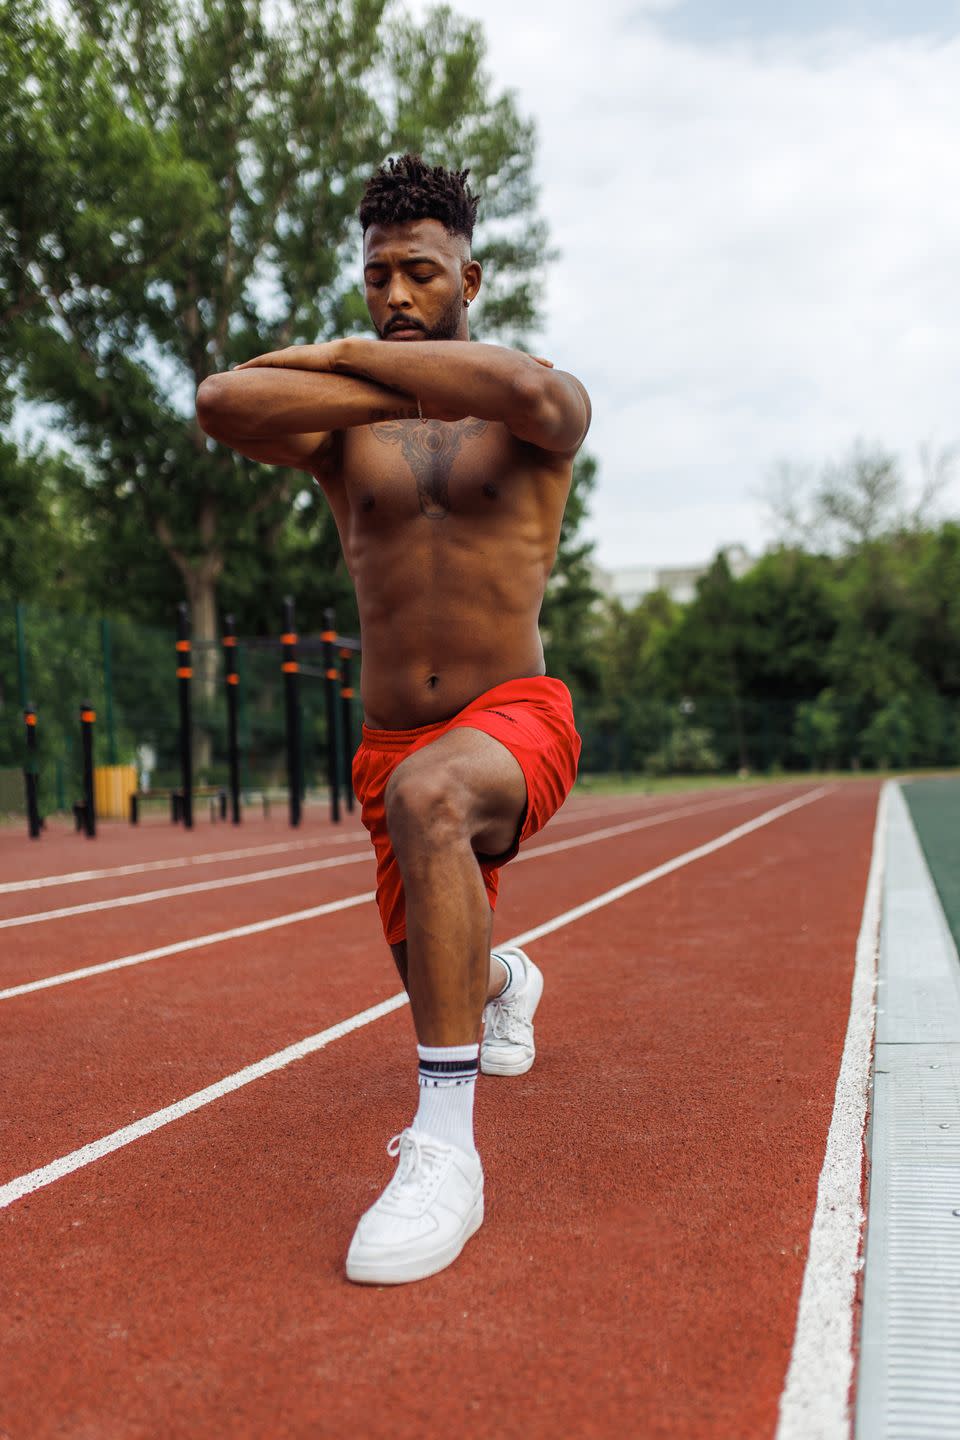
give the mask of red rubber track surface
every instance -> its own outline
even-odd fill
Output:
[[[364,1290],[343,1280],[343,1257],[357,1219],[391,1174],[383,1143],[408,1121],[415,1098],[410,1015],[406,1007],[16,1202],[0,1213],[3,1261],[0,1433],[20,1437],[326,1436],[415,1437],[426,1430],[504,1436],[770,1437],[785,1374],[844,1034],[877,796],[875,784],[851,784],[529,946],[547,976],[534,1070],[517,1080],[481,1079],[477,1100],[478,1143],[487,1173],[487,1221],[451,1269],[415,1286]],[[397,992],[373,905],[369,905],[11,999],[0,1004],[4,1083],[1,1184]],[[532,848],[637,817],[717,800],[716,809],[508,867],[496,925],[500,939],[542,922],[811,788],[795,784],[722,797],[577,799]],[[372,864],[358,865],[0,931],[0,985],[6,986],[371,889]],[[35,843],[0,835],[2,880],[285,840],[289,830],[261,823],[193,832],[105,827],[96,845],[65,833]],[[0,896],[0,918],[350,851],[324,844],[315,849],[60,887]]]

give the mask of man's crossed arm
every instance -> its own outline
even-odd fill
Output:
[[[361,379],[296,369],[254,368],[238,374],[239,369],[210,376],[199,387],[196,399],[197,418],[202,429],[211,437],[258,461],[315,472],[326,463],[336,432],[382,420],[417,417],[417,404],[413,397]]]
[[[330,432],[389,418],[458,419],[468,416],[503,422],[519,438],[554,453],[574,453],[589,426],[590,406],[586,392],[576,379],[531,356],[501,347],[465,341],[393,342],[350,338],[317,345],[299,346],[257,357],[233,371],[202,382],[197,399],[198,416],[205,431],[247,453],[266,460],[285,436],[292,451],[320,452]],[[272,462],[310,467],[292,456]]]

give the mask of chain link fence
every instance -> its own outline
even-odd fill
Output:
[[[840,696],[828,689],[812,699],[798,700],[686,697],[678,701],[622,699],[599,707],[587,700],[577,708],[578,724],[585,741],[580,770],[586,773],[618,772],[623,774],[774,773],[783,771],[929,768],[960,766],[960,700],[930,693],[915,696],[896,694],[880,706],[854,697]]]
[[[42,812],[69,810],[82,796],[80,709],[89,703],[96,713],[95,764],[134,766],[141,789],[161,794],[180,785],[180,744],[174,623],[167,630],[142,626],[122,617],[104,618],[6,603],[0,609],[0,813],[22,813],[25,808],[23,770],[27,757],[23,709],[30,704],[36,709],[36,756]],[[279,640],[238,640],[236,652],[241,791],[250,799],[286,788],[287,781],[284,694]],[[226,786],[229,766],[223,651],[217,642],[193,643],[192,697],[194,785]],[[307,793],[325,785],[327,771],[327,726],[321,670],[308,662],[299,675],[301,710],[301,772]]]
[[[26,762],[24,706],[36,706],[37,763],[41,811],[69,810],[81,795],[80,708],[90,703],[97,714],[95,752],[97,765],[135,765],[140,787],[161,793],[180,784],[179,735],[174,616],[168,629],[144,627],[120,616],[106,618],[7,603],[0,606],[0,813],[22,813],[25,807],[23,769]],[[581,772],[656,775],[948,766],[960,765],[960,701],[939,694],[895,695],[878,707],[828,691],[802,701],[687,696],[677,702],[624,695],[612,703],[575,695],[577,720],[584,742]],[[286,788],[284,699],[278,639],[239,640],[236,647],[241,791],[249,798]],[[192,692],[194,776],[196,786],[225,786],[228,776],[227,729],[223,653],[218,643],[194,643]],[[307,662],[300,669],[302,775],[306,792],[323,787],[327,771],[327,736],[322,667]],[[354,733],[359,736],[360,708],[354,699]]]

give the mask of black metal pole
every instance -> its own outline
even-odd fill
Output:
[[[179,817],[187,830],[193,827],[192,782],[192,749],[191,680],[192,676],[190,626],[187,603],[182,602],[178,605],[177,618],[177,671],[179,698],[181,775],[182,791]]]
[[[294,600],[287,596],[283,603],[284,632],[281,637],[283,657],[282,661],[285,695],[287,767],[289,798],[289,816],[291,826],[299,826],[301,819],[301,794],[302,788],[299,690],[296,651],[297,636],[295,629]]]
[[[96,715],[90,702],[85,702],[80,708],[83,778],[83,817],[84,831],[89,838],[94,838],[96,833],[95,799],[94,795],[93,730]]]
[[[352,714],[352,705],[354,694],[352,683],[352,655],[350,650],[341,648],[340,652],[341,704],[341,737],[343,762],[342,769],[346,807],[348,812],[353,813],[355,800],[352,780],[352,765],[354,748]]]
[[[26,735],[27,762],[24,770],[28,824],[30,838],[39,838],[42,826],[38,803],[38,784],[36,750],[36,708],[29,704],[24,711]]]
[[[238,720],[237,694],[238,678],[236,664],[236,640],[234,615],[230,614],[225,617],[223,638],[228,725],[229,784],[233,825],[241,822],[239,783]]]
[[[335,662],[334,647],[336,642],[335,613],[331,607],[324,611],[325,630],[320,634],[323,645],[324,685],[327,732],[328,782],[330,794],[330,815],[333,822],[337,823],[341,820],[338,775],[338,721],[337,690],[339,675]]]

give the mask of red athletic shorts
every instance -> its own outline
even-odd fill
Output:
[[[570,692],[562,682],[551,677],[532,677],[509,681],[481,694],[450,720],[410,730],[373,730],[364,725],[361,744],[353,763],[353,784],[361,806],[361,819],[371,836],[377,859],[377,897],[384,933],[389,944],[399,943],[406,935],[405,903],[401,876],[387,831],[384,800],[387,783],[395,767],[411,753],[420,750],[458,726],[482,730],[502,743],[518,761],[526,780],[527,802],[514,844],[502,856],[478,858],[491,909],[495,909],[500,867],[515,856],[520,844],[542,828],[562,804],[574,783],[582,741],[575,728]]]

